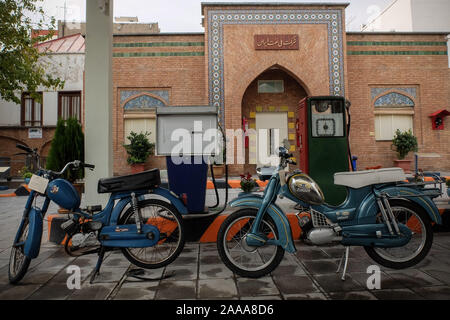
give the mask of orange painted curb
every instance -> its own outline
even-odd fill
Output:
[[[206,243],[207,242],[216,242],[219,229],[224,220],[229,216],[227,215],[219,215],[214,220],[209,226],[200,239],[200,242]]]
[[[9,193],[11,194],[0,194],[0,197],[14,197],[18,196],[14,193]]]

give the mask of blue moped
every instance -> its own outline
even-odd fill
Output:
[[[180,199],[168,190],[159,187],[160,183],[159,168],[132,175],[100,179],[98,185],[98,193],[112,193],[104,210],[100,205],[89,206],[84,210],[80,209],[80,197],[71,183],[61,177],[66,170],[87,168],[93,170],[95,166],[75,160],[66,164],[60,173],[40,168],[30,181],[29,186],[31,190],[11,251],[9,266],[9,282],[15,284],[23,278],[31,261],[39,255],[43,230],[43,220],[51,201],[68,210],[70,219],[60,226],[67,234],[65,241],[65,249],[68,254],[74,256],[94,253],[98,253],[99,258],[91,278],[91,283],[99,272],[106,251],[119,248],[130,262],[142,268],[159,268],[169,264],[176,259],[184,247],[185,237],[182,215],[188,212]],[[36,150],[22,145],[17,146],[39,162],[39,156]],[[44,201],[40,209],[36,204],[37,197],[43,197]],[[160,199],[144,199],[147,194],[157,195]]]
[[[345,248],[338,270],[344,265],[342,279],[345,279],[350,246],[363,246],[368,255],[378,264],[395,269],[407,268],[420,262],[430,250],[433,240],[432,223],[442,224],[441,217],[432,199],[442,194],[439,188],[425,188],[426,182],[407,182],[403,169],[397,168],[338,173],[334,177],[334,183],[347,187],[347,199],[337,207],[326,204],[320,187],[307,175],[298,170],[288,175],[285,170],[288,164],[294,164],[286,140],[278,153],[280,160],[278,168],[268,174],[259,169],[257,171],[261,180],[269,180],[263,195],[253,194],[240,196],[230,202],[230,206],[240,208],[226,218],[218,232],[217,245],[221,259],[229,269],[242,276],[255,278],[260,277],[274,270],[282,260],[285,251],[293,254],[296,250],[289,222],[285,214],[276,203],[277,198],[287,198],[297,203],[296,207],[298,221],[302,230],[301,239],[308,244],[317,245],[342,244]]]

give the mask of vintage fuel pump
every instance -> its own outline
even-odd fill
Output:
[[[348,136],[349,128],[346,115],[349,117],[345,98],[336,96],[321,96],[315,97],[311,96],[303,99],[299,102],[299,112],[297,136],[300,154],[299,168],[305,172],[318,182],[324,193],[326,202],[333,205],[337,205],[346,199],[346,191],[344,187],[334,185],[334,173],[349,171],[350,165],[350,156]]]
[[[221,209],[216,208],[219,201],[216,184],[213,177],[213,183],[216,190],[217,204],[210,209],[215,208],[209,212],[209,207],[205,207],[208,161],[212,172],[211,156],[221,156],[220,151],[220,127],[217,120],[217,108],[208,106],[179,106],[158,108],[156,114],[157,119],[156,124],[157,138],[156,147],[158,155],[166,156],[167,170],[170,190],[182,199],[186,206],[190,217],[219,214]],[[228,171],[226,166],[225,178],[228,179]],[[226,190],[225,208],[227,200],[228,190]]]

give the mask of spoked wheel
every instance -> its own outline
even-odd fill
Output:
[[[418,263],[425,258],[431,247],[433,240],[433,235],[432,228],[429,216],[421,207],[414,203],[403,200],[393,200],[389,202],[398,223],[406,225],[412,231],[412,236],[410,240],[405,246],[390,248],[383,248],[365,247],[367,254],[376,262],[386,267],[396,269],[401,269],[410,267]],[[382,223],[381,218],[381,214],[379,214],[379,223]]]
[[[26,219],[20,227],[18,241],[18,245],[11,248],[11,253],[10,257],[8,274],[9,276],[9,281],[11,284],[15,284],[19,282],[24,276],[28,268],[31,261],[29,257],[25,256],[24,251],[25,242],[28,236],[29,226],[28,219]]]
[[[222,224],[218,234],[217,243],[218,251],[221,258],[225,265],[231,270],[237,274],[245,277],[256,278],[264,276],[274,270],[279,264],[283,258],[284,254],[284,249],[279,246],[273,245],[266,245],[259,247],[252,247],[247,244],[245,240],[247,235],[250,231],[256,217],[257,209],[242,209],[231,214]],[[261,223],[260,232],[265,235],[268,239],[278,239],[278,231],[270,216],[265,216]]]
[[[140,267],[150,269],[159,268],[168,265],[176,259],[183,249],[185,241],[185,236],[182,218],[177,209],[170,204],[164,201],[155,199],[147,199],[139,203],[142,219],[144,224],[150,224],[158,228],[160,235],[158,243],[152,247],[140,248],[123,248],[122,251],[126,258],[132,263]],[[131,206],[125,213],[122,218],[120,224],[135,224],[137,218]]]

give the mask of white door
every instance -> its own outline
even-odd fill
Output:
[[[288,138],[288,112],[256,112],[256,129],[258,137],[257,156],[257,166],[274,166],[278,165],[277,149],[281,145],[283,140]]]

